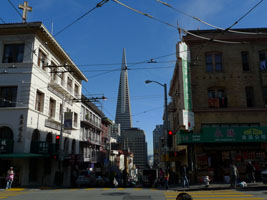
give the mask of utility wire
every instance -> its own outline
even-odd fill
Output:
[[[200,22],[211,27],[221,30],[226,32],[226,31],[234,33],[250,35],[254,35],[265,34],[267,33],[257,32],[259,33],[248,32],[244,32],[233,30],[231,30],[231,28],[244,18],[247,15],[261,3],[262,3],[263,0],[262,0],[259,2],[252,8],[243,16],[228,28],[225,29],[211,24],[197,17],[191,15],[183,11],[178,9],[167,3],[159,0],[155,0],[155,1],[164,5],[172,9],[177,12],[182,13],[182,14]]]
[[[5,22],[0,16],[0,20],[5,24]]]
[[[99,8],[103,5],[109,1],[110,0],[103,0],[96,5],[96,6],[89,10],[85,13],[79,17],[71,23],[63,28],[55,34],[53,36],[55,37],[61,33],[74,24],[90,13],[97,8]]]
[[[159,22],[169,26],[173,28],[177,29],[179,28],[178,27],[162,20],[154,17],[146,13],[144,13],[140,11],[130,7],[127,5],[117,0],[112,0],[115,2],[135,12],[143,15]],[[184,33],[188,33],[187,34],[192,36],[195,37],[205,40],[216,42],[230,44],[241,44],[241,42],[236,42],[221,40],[216,39],[212,38],[208,38],[203,36],[200,36],[196,34],[190,32],[184,29],[180,28],[178,29],[182,30]]]
[[[132,115],[132,117],[134,117],[138,115],[144,114],[148,112],[150,112],[156,110],[157,110],[164,107],[165,106],[160,106],[162,107],[157,107],[153,109],[148,110],[138,113]]]
[[[230,29],[237,24],[245,17],[251,12],[260,4],[264,1],[262,0],[260,1],[253,7],[247,12],[236,21],[229,27],[226,29],[226,31]]]
[[[20,16],[21,17],[23,17],[21,14],[11,1],[12,0],[8,0],[8,1],[10,4],[14,9]]]

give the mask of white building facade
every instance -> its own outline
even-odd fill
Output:
[[[0,158],[1,174],[11,166],[13,166],[16,174],[14,184],[19,185],[50,185],[63,183],[66,185],[70,185],[70,175],[71,167],[67,159],[74,155],[79,153],[80,127],[79,115],[81,108],[81,104],[73,100],[81,98],[82,81],[87,79],[67,54],[48,31],[41,22],[35,22],[24,24],[1,24],[0,29],[0,130]],[[63,149],[63,164],[58,168],[58,156],[59,149]],[[62,129],[63,122],[62,117],[68,111],[68,127]],[[56,171],[62,171],[60,178],[55,176]],[[64,122],[67,122],[67,114]]]

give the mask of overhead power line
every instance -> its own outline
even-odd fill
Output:
[[[247,12],[236,21],[229,27],[225,30],[229,30],[230,29],[238,23],[251,12],[259,5],[264,1],[262,0],[260,0],[258,3]]]
[[[221,40],[206,37],[197,35],[197,34],[192,33],[184,29],[178,27],[162,20],[158,18],[152,16],[152,15],[145,13],[144,13],[129,6],[117,0],[112,0],[122,6],[135,12],[150,18],[164,24],[176,29],[180,29],[181,30],[185,33],[194,37],[199,38],[205,40],[216,42],[230,44],[241,44],[245,42],[236,42]]]
[[[71,23],[63,28],[55,34],[53,36],[55,37],[61,33],[74,24],[90,13],[97,8],[99,8],[103,6],[103,5],[109,1],[110,0],[101,0],[103,1],[99,2],[96,6],[89,10],[85,13],[76,19]]]
[[[240,18],[228,28],[225,29],[211,24],[199,18],[189,14],[179,9],[178,9],[171,5],[165,2],[159,0],[155,0],[155,1],[164,5],[174,10],[175,11],[180,13],[191,18],[200,22],[211,27],[215,28],[219,30],[226,31],[234,33],[250,35],[254,35],[265,34],[267,33],[258,32],[256,33],[250,32],[246,32],[233,30],[230,29],[240,21],[261,3],[264,1],[262,0],[259,2],[244,15]]]
[[[0,16],[0,20],[5,24],[5,22]]]
[[[11,1],[12,0],[8,0],[8,1],[13,8],[18,14],[20,17],[23,17],[19,11],[14,5]]]

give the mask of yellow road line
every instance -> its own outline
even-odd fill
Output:
[[[134,190],[142,190],[142,188],[134,188]]]
[[[125,190],[125,188],[117,188],[117,190]]]
[[[79,190],[75,188],[74,188],[69,190],[74,191]]]
[[[95,189],[93,188],[87,188],[84,190],[88,190],[89,191]]]
[[[6,190],[8,191],[22,191],[26,189],[24,188],[12,188],[10,189]]]
[[[257,197],[254,197],[250,198],[202,198],[197,200],[264,200],[264,199],[266,200],[266,198]],[[176,198],[176,197],[174,198],[167,198],[167,200],[175,200]]]
[[[254,195],[191,195],[191,196],[196,198],[201,197],[250,197]],[[165,196],[168,197],[177,197],[177,195],[173,196]]]
[[[110,190],[112,188],[103,188],[103,190]]]

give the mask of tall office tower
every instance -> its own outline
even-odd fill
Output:
[[[125,48],[123,48],[123,55],[121,69],[120,79],[118,95],[117,104],[116,114],[115,121],[116,124],[120,124],[122,130],[130,129],[132,126],[131,112],[130,103],[129,88],[128,81],[128,77],[126,61],[126,57]]]

